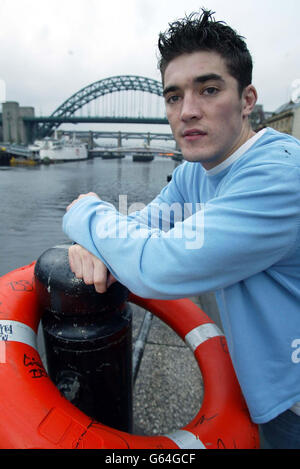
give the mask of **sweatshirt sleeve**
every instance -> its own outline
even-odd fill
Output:
[[[143,297],[163,299],[173,299],[191,296],[226,287],[267,269],[278,262],[294,248],[298,236],[299,224],[299,179],[298,168],[274,164],[247,168],[230,178],[218,195],[192,214],[181,221],[175,222],[173,227],[166,231],[141,223],[136,219],[119,214],[112,205],[92,197],[85,197],[75,204],[65,215],[63,221],[63,228],[66,235],[103,260],[114,276],[134,293]]]

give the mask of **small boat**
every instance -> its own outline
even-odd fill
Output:
[[[153,160],[154,158],[154,154],[146,151],[143,152],[141,152],[133,153],[132,158],[133,161],[136,162],[149,162]]]
[[[183,159],[183,158],[182,154],[178,153],[177,154],[173,154],[171,157],[172,160],[177,161],[182,161]]]
[[[101,158],[104,159],[109,159],[124,158],[125,156],[125,154],[121,152],[117,151],[105,151],[101,154]]]
[[[9,144],[6,146],[0,146],[0,165],[13,166],[20,165],[24,165],[31,166],[36,165],[40,163],[38,154],[36,151],[32,151],[28,146],[24,145],[13,144]]]
[[[13,157],[10,158],[10,166],[16,166],[20,165],[24,166],[34,166],[40,163],[35,159],[29,158],[17,158],[13,156]]]

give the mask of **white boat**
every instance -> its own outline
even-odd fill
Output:
[[[36,140],[33,145],[30,146],[30,150],[39,155],[40,162],[45,163],[66,162],[84,160],[88,158],[88,152],[86,144],[84,144],[74,139],[70,139],[66,138],[59,139],[54,136],[54,138],[48,137],[42,140]]]

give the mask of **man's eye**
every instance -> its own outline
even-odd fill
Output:
[[[203,92],[203,94],[211,96],[217,94],[219,90],[217,89],[219,88],[213,87],[210,87],[206,88]]]
[[[178,101],[179,100],[179,96],[175,95],[173,95],[168,97],[167,96],[166,101],[167,103],[172,104]]]

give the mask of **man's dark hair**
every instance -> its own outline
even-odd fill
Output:
[[[208,10],[202,9],[202,13],[193,13],[180,20],[175,21],[169,24],[169,29],[164,33],[160,33],[158,42],[158,46],[161,57],[158,65],[163,78],[165,70],[170,61],[184,53],[190,53],[198,51],[213,51],[219,53],[225,61],[229,72],[238,82],[239,93],[241,94],[244,88],[252,83],[252,59],[243,37],[239,35],[230,27],[223,22],[215,20],[213,16],[214,12]]]

